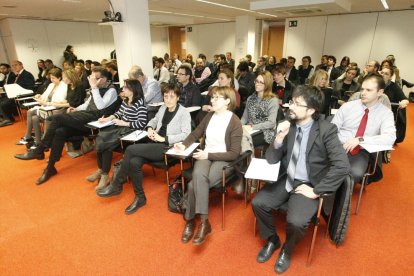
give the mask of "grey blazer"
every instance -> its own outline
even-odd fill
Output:
[[[309,135],[306,152],[306,164],[307,170],[311,184],[314,188],[314,193],[319,194],[336,191],[350,171],[350,166],[348,158],[343,147],[338,138],[336,126],[324,120],[316,120],[312,126]],[[295,139],[296,131],[296,126],[292,125],[287,136],[284,139],[282,147],[275,149],[272,143],[266,152],[266,159],[271,165],[281,161],[278,182],[281,178],[285,178],[287,174],[288,161],[291,156]]]
[[[177,105],[178,110],[174,117],[167,126],[167,132],[166,130],[169,146],[179,142],[183,141],[191,132],[191,117],[189,112],[186,108],[181,105]],[[153,119],[151,119],[147,126],[152,128],[158,132],[162,126],[162,120],[165,113],[166,107],[164,104],[159,110]]]

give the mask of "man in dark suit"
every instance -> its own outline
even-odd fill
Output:
[[[350,170],[348,159],[337,136],[337,129],[334,125],[324,120],[318,120],[320,108],[323,102],[322,93],[316,87],[298,86],[294,92],[289,111],[289,117],[291,122],[287,121],[280,123],[277,129],[277,134],[273,143],[266,152],[266,160],[272,164],[281,162],[278,180],[274,183],[267,184],[255,197],[252,204],[257,220],[261,238],[268,241],[260,251],[257,257],[258,262],[265,262],[270,259],[275,250],[280,247],[281,242],[275,230],[273,211],[279,209],[284,202],[288,204],[286,228],[286,239],[275,265],[275,272],[284,273],[289,267],[292,254],[296,245],[304,236],[307,228],[318,207],[318,196],[326,192],[334,192],[339,187]]]
[[[298,84],[299,80],[298,72],[295,66],[296,59],[294,57],[290,56],[287,58],[286,71],[286,78],[291,82],[296,85]]]
[[[12,66],[12,70],[16,77],[15,78],[14,83],[18,84],[23,88],[33,91],[35,84],[35,79],[33,75],[29,72],[24,69],[22,62],[17,60],[13,60],[11,64]],[[14,100],[7,97],[0,102],[0,114],[3,118],[3,122],[0,122],[0,127],[12,125],[14,121],[13,114],[16,108]]]
[[[334,56],[329,56],[328,59],[327,67],[326,71],[328,72],[329,80],[329,85],[331,86],[332,84],[341,74],[340,70],[336,68],[335,69],[336,59]]]
[[[1,74],[5,77],[1,79],[0,83],[0,87],[2,87],[6,84],[10,84],[14,83],[16,75],[11,71],[11,69],[10,65],[5,63],[1,63],[0,66],[0,74]]]

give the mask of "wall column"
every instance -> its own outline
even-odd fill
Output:
[[[236,21],[235,46],[236,51],[234,55],[235,62],[237,67],[239,63],[240,58],[244,57],[248,54],[252,55],[252,61],[255,62],[255,55],[256,57],[255,48],[255,44],[256,18],[252,16],[236,16]]]
[[[137,65],[141,67],[146,75],[152,77],[153,74],[152,61],[151,38],[148,5],[148,0],[112,0],[114,12],[121,12],[123,22],[111,22],[113,30],[114,42],[116,50],[118,67],[118,73],[122,84],[122,80],[127,78],[128,72],[132,65]]]

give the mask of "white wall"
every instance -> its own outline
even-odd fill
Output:
[[[23,62],[26,69],[34,74],[37,74],[37,59],[50,59],[59,67],[63,61],[63,52],[68,44],[72,45],[75,49],[75,53],[79,59],[89,59],[99,61],[110,58],[110,53],[114,48],[113,34],[111,26],[100,26],[95,23],[71,22],[39,20],[15,19],[5,19],[0,22],[0,33],[4,42],[4,46],[7,52],[7,57],[2,54],[0,49],[0,62],[9,62],[14,59],[18,59]],[[167,28],[151,28],[151,39],[153,47],[153,55],[162,55],[168,51],[168,32]]]
[[[236,30],[235,22],[229,22],[225,23],[206,24],[194,25],[190,25],[186,26],[186,52],[192,54],[195,59],[201,52],[207,56],[207,60],[212,61],[214,54],[224,54],[227,52],[233,52],[233,58],[236,48],[235,34]],[[257,59],[261,54],[261,38],[262,38],[260,21],[256,20],[255,52],[255,56],[253,60]],[[187,27],[192,27],[192,32],[187,32]],[[236,66],[239,64],[236,60]],[[244,53],[245,55],[249,53]]]
[[[284,56],[290,55],[297,58],[296,66],[300,65],[300,59],[306,55],[310,55],[312,59],[312,64],[316,65],[320,63],[320,58],[322,54],[335,55],[338,64],[343,56],[347,55],[362,68],[368,60],[376,59],[380,62],[389,54],[394,54],[396,58],[396,64],[399,68],[401,73],[401,77],[408,80],[414,81],[414,71],[410,70],[414,57],[413,44],[414,46],[414,37],[411,32],[414,28],[414,11],[400,11],[396,12],[389,12],[354,14],[312,17],[292,18],[286,20],[285,29],[284,52]],[[289,27],[289,20],[298,20],[298,27]]]

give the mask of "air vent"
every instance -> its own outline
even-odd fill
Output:
[[[298,9],[280,10],[276,10],[277,13],[282,13],[292,15],[301,15],[306,14],[319,13],[324,11],[318,8],[304,8],[302,9]]]
[[[17,6],[9,5],[4,5],[1,7],[6,8],[17,8]]]

